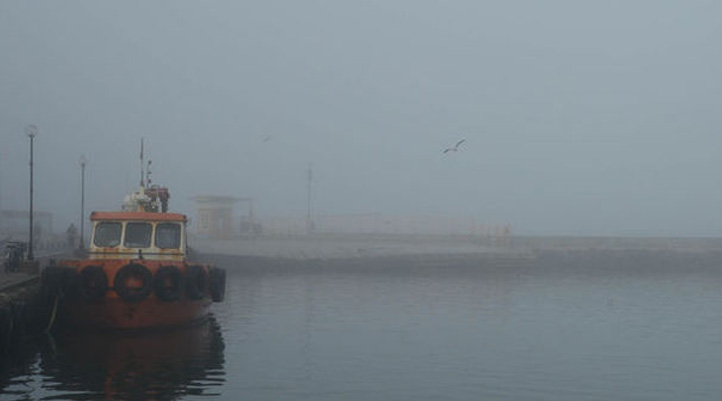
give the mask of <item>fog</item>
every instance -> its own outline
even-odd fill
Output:
[[[586,235],[722,236],[720,171],[722,68],[721,3],[713,1],[589,1],[567,0],[523,1],[323,1],[308,1],[0,2],[0,199],[3,210],[27,208],[29,142],[23,127],[33,123],[39,128],[35,144],[35,209],[53,212],[56,228],[62,230],[80,214],[80,154],[86,155],[86,211],[119,208],[122,197],[139,183],[139,141],[144,138],[146,156],[153,160],[153,180],[170,188],[172,210],[193,213],[192,196],[212,194],[255,198],[258,216],[303,216],[306,211],[306,173],[313,163],[313,211],[318,214],[380,213],[389,215],[470,216],[481,222],[511,223],[515,234]],[[442,152],[462,138],[466,139],[457,152]]]

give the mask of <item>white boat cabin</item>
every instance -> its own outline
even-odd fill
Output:
[[[93,212],[91,216],[92,232],[89,254],[89,259],[137,259],[160,260],[182,261],[186,254],[187,243],[186,236],[186,226],[187,220],[185,215],[176,213],[132,212]]]

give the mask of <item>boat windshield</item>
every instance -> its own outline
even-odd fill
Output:
[[[148,223],[129,222],[126,226],[125,233],[124,246],[130,248],[145,248],[150,247],[152,229],[152,225]]]
[[[161,223],[156,226],[155,244],[158,248],[167,249],[175,248],[176,249],[180,247],[180,225],[173,223]]]
[[[97,224],[94,237],[94,245],[100,247],[114,247],[119,245],[120,243],[122,227],[121,223],[117,222],[102,222]]]

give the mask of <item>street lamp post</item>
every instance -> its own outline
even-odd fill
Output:
[[[29,236],[27,258],[30,262],[34,260],[33,247],[33,149],[34,139],[37,134],[37,127],[34,125],[28,125],[25,129],[25,133],[30,139],[30,189],[29,212]]]
[[[79,249],[84,249],[84,197],[85,175],[85,168],[87,161],[86,157],[82,154],[79,159],[79,163],[81,167],[81,203],[80,226],[80,234]]]

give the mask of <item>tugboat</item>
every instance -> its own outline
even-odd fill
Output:
[[[150,160],[147,175],[141,170],[141,184],[138,190],[126,196],[120,211],[91,212],[92,232],[90,246],[83,258],[62,260],[44,269],[42,279],[45,290],[55,296],[54,313],[59,321],[68,323],[74,327],[88,327],[106,329],[143,329],[184,325],[202,320],[209,315],[211,302],[222,302],[225,294],[225,269],[189,260],[186,227],[188,220],[184,214],[168,212],[169,192],[167,188],[150,184]],[[141,167],[143,162],[141,149]]]

